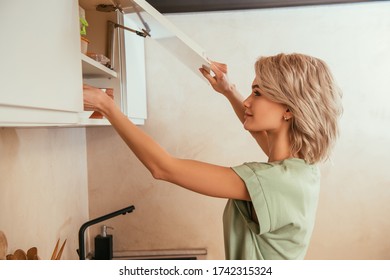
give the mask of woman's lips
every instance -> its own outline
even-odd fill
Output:
[[[252,117],[253,115],[249,113],[245,112],[245,113],[244,117],[247,118],[248,117]]]

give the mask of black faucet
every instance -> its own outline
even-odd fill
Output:
[[[130,213],[136,208],[132,205],[130,206],[122,209],[91,220],[85,223],[80,227],[79,234],[79,248],[77,251],[79,255],[79,259],[81,260],[85,260],[85,242],[84,238],[85,230],[90,226],[101,222],[114,217],[122,214],[124,215],[128,213]]]

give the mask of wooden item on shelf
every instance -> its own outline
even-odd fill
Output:
[[[16,260],[27,260],[27,255],[22,249],[18,249],[13,253],[15,254],[13,254]]]
[[[5,232],[0,231],[0,260],[2,260],[6,259],[7,252],[8,248],[8,245],[6,237],[4,233]]]
[[[59,251],[58,250],[59,245],[60,241],[60,239],[58,239],[58,240],[53,251],[51,258],[51,260],[60,260],[65,246],[67,240],[64,241]]]
[[[27,260],[38,260],[38,258],[39,260],[38,253],[37,247],[34,247],[30,248],[27,252]]]
[[[13,254],[8,254],[6,257],[7,260],[17,260],[16,256]]]

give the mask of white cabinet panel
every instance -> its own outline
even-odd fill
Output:
[[[54,126],[73,125],[78,122],[78,115],[73,112],[62,111],[54,110],[41,109],[13,106],[0,106],[0,110],[1,120],[0,126],[23,126],[27,127],[32,126]]]
[[[140,122],[147,118],[146,84],[145,69],[145,44],[144,39],[129,32],[124,32],[125,62],[125,77],[123,78],[126,95],[124,97],[124,110],[126,115],[131,119]],[[137,23],[126,14],[124,17],[124,25],[128,27],[136,29],[137,27]]]
[[[42,123],[67,123],[78,116],[75,112],[82,110],[82,76],[81,72],[78,7],[78,0],[37,0],[33,1],[15,0],[7,0],[1,2],[0,15],[0,35],[1,41],[0,48],[1,58],[0,77],[1,81],[0,102],[0,124],[11,122],[29,122],[33,119]],[[71,116],[62,121],[56,117],[50,118],[55,115],[66,115]],[[4,115],[14,107],[14,115]],[[34,108],[34,110],[19,110],[15,108]],[[54,113],[56,110],[64,113]],[[45,109],[39,113],[39,109]]]

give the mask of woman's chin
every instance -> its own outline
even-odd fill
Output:
[[[251,131],[250,127],[247,122],[244,122],[243,126],[245,130],[249,131],[250,133]]]

